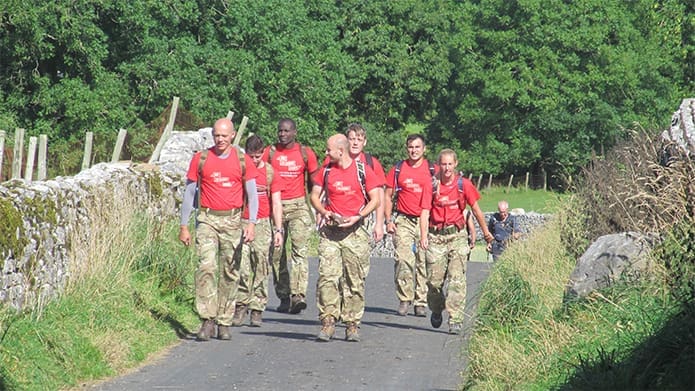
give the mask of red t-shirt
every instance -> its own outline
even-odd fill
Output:
[[[305,178],[304,173],[306,169],[310,174],[319,168],[316,155],[309,147],[303,146],[306,151],[308,167],[305,167],[304,160],[301,153],[300,144],[295,142],[293,147],[286,149],[280,145],[276,145],[276,150],[273,156],[271,163],[275,171],[275,176],[283,177],[285,186],[282,190],[281,197],[284,201],[306,196]],[[267,162],[269,158],[270,145],[264,151],[262,159]]]
[[[431,209],[433,188],[432,187],[432,177],[429,170],[428,161],[423,159],[422,163],[416,168],[412,168],[407,159],[402,163],[397,184],[399,188],[397,204],[393,210],[413,216],[419,216],[422,209]],[[389,170],[386,179],[386,186],[390,188],[394,188],[395,171],[395,166]]]
[[[241,208],[243,204],[243,193],[242,172],[237,152],[233,148],[224,159],[216,155],[213,147],[210,148],[203,166],[202,172],[200,198],[200,207],[216,210],[228,210]],[[192,158],[187,173],[187,179],[196,182],[198,178],[198,168],[201,152],[197,152]],[[246,179],[253,178],[257,171],[249,156],[245,155]]]
[[[458,175],[451,184],[447,185],[440,182],[438,191],[433,197],[433,203],[430,215],[430,225],[442,225],[446,226],[451,225],[463,218],[463,213],[467,205],[473,205],[480,197],[479,193],[471,181],[466,178],[463,178],[462,186],[463,192],[459,193],[458,182],[460,177]]]
[[[382,182],[385,182],[385,172],[382,166],[376,157],[372,156],[372,161],[373,167],[371,167],[377,176],[379,177]],[[368,166],[366,157],[364,152],[362,152],[354,159],[364,162],[366,166]],[[330,162],[330,157],[326,156],[321,166],[327,166]]]
[[[255,177],[250,179],[255,179],[258,194],[259,206],[257,217],[259,219],[266,218],[270,216],[272,208],[272,201],[269,194],[276,192],[281,191],[283,186],[283,178],[274,175],[270,187],[270,193],[265,190],[259,190],[259,187],[267,186],[267,171],[268,163],[265,163],[262,168],[257,168]],[[245,207],[243,214],[243,219],[248,219],[249,215],[249,210]]]
[[[353,216],[357,215],[362,207],[368,202],[363,195],[356,165],[354,161],[346,168],[342,168],[336,164],[331,165],[327,180],[328,182],[327,190],[328,202],[326,209],[342,216]],[[369,166],[365,164],[365,193],[373,189],[383,185],[383,183]],[[313,183],[318,186],[324,186],[324,173],[327,167],[323,167],[313,176]]]

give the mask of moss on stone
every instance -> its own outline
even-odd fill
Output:
[[[159,199],[163,196],[162,179],[160,173],[155,171],[152,171],[146,175],[147,184],[148,192],[151,197],[155,199]]]
[[[4,198],[0,198],[0,221],[4,221],[0,226],[0,252],[6,255],[11,252],[14,258],[18,258],[28,243],[28,239],[23,233],[24,230],[22,213],[16,209],[12,202]],[[2,260],[4,267],[4,256]],[[19,229],[19,235],[16,234]]]

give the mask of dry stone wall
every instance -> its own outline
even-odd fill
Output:
[[[22,180],[14,180],[0,184],[0,257],[0,302],[17,309],[28,308],[47,301],[59,294],[77,271],[89,265],[89,246],[99,238],[94,228],[110,223],[110,212],[126,208],[136,208],[139,212],[162,221],[178,214],[184,186],[185,174],[192,154],[213,144],[210,127],[191,132],[174,132],[163,148],[156,165],[122,163],[111,164],[101,163],[72,177],[61,177],[51,180],[28,183]],[[392,238],[388,237],[375,247],[372,255],[378,257],[392,257],[393,251]],[[541,216],[531,215],[527,218],[520,217],[525,232],[546,219]]]

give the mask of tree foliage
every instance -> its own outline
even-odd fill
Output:
[[[137,160],[150,154],[157,132],[145,126],[161,114],[173,96],[181,96],[181,105],[209,124],[230,110],[250,117],[249,129],[273,141],[278,118],[291,117],[297,119],[300,140],[321,152],[326,137],[356,120],[368,124],[371,151],[389,165],[403,153],[403,131],[413,124],[424,130],[431,152],[446,146],[460,151],[461,168],[470,172],[499,174],[545,169],[561,179],[575,173],[592,154],[612,146],[635,121],[652,128],[663,127],[682,97],[694,93],[695,33],[693,6],[687,0],[581,1],[537,0],[397,1],[329,0],[232,2],[225,0],[104,0],[68,1],[6,0],[0,7],[0,129],[26,128],[29,134],[48,134],[52,152],[61,151],[61,165],[51,165],[54,174],[74,173],[81,158],[79,145],[87,129],[95,132],[99,154],[108,149],[120,127],[131,132],[128,151]]]

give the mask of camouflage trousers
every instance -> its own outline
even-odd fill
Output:
[[[394,276],[397,296],[400,301],[410,301],[416,306],[425,306],[427,302],[427,275],[424,257],[420,255],[419,239],[420,240],[419,218],[410,218],[399,214],[396,219],[396,229],[393,239],[395,251],[395,265]]]
[[[332,315],[336,320],[359,323],[364,313],[365,303],[365,280],[370,260],[369,236],[364,227],[342,229],[323,226],[319,233],[319,243],[318,247],[319,261],[317,288],[317,305],[319,312],[319,320]]]
[[[259,219],[255,227],[255,238],[252,242],[243,244],[242,255],[239,259],[239,264],[233,269],[239,280],[236,298],[237,304],[243,304],[248,306],[250,310],[264,311],[266,307],[268,298],[268,277],[270,268],[269,264],[274,248],[272,241],[273,239],[273,228],[269,218]]]
[[[314,226],[312,213],[304,197],[282,201],[283,207],[283,226],[284,232],[283,245],[281,249],[276,249],[272,258],[274,290],[278,298],[286,298],[296,294],[306,295],[308,283],[308,245]],[[288,266],[287,251],[288,235],[291,243],[291,262]]]
[[[428,248],[425,253],[427,269],[428,285],[427,301],[432,312],[441,312],[445,309],[449,315],[449,323],[462,323],[464,319],[464,313],[466,297],[466,266],[467,256],[470,251],[466,230],[451,234],[443,235],[429,233],[428,239]],[[444,291],[445,279],[448,281],[445,295]]]
[[[199,262],[195,275],[195,304],[198,315],[203,319],[214,319],[220,325],[231,325],[231,321],[234,315],[237,281],[233,271],[235,262],[241,255],[242,229],[239,209],[225,216],[216,215],[201,209],[198,215],[196,234],[196,248],[199,258]]]

